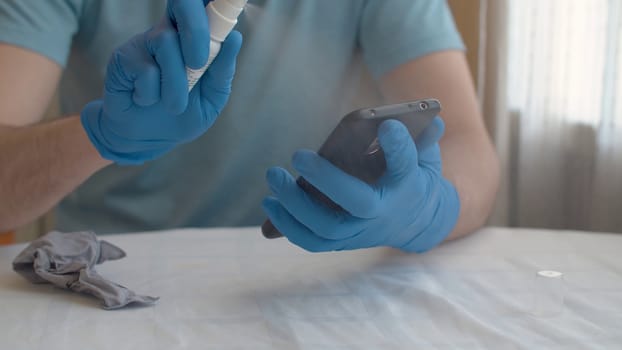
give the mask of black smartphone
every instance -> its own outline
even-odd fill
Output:
[[[371,184],[375,183],[385,172],[386,166],[384,155],[377,138],[378,128],[383,121],[390,119],[398,120],[406,125],[412,137],[416,141],[417,136],[426,128],[441,111],[440,101],[433,99],[426,99],[415,101],[362,109],[351,112],[343,118],[323,144],[317,153],[345,172]],[[303,178],[298,176],[297,184],[313,197],[333,210],[344,210]],[[267,238],[277,238],[283,236],[267,219],[261,227],[263,235]]]

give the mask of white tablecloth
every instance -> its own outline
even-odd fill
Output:
[[[24,245],[0,248],[0,349],[355,349],[622,349],[622,235],[490,228],[422,255],[407,255],[386,248],[351,252],[313,254],[302,251],[283,240],[264,240],[257,228],[243,229],[191,230],[108,236],[101,237],[121,247],[129,254],[125,259],[100,265],[98,271],[103,275],[141,293],[161,296],[161,300],[153,307],[106,311],[99,309],[96,300],[43,285],[31,285],[11,270],[11,261]],[[534,301],[542,291],[535,277],[537,270],[554,269],[565,274],[563,312],[552,316],[533,315]]]

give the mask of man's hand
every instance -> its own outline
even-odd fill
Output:
[[[195,88],[188,94],[188,84],[185,67],[198,68],[206,64],[209,54],[210,33],[203,0],[169,0],[167,14],[157,26],[132,38],[113,53],[107,68],[103,100],[94,101],[85,107],[81,114],[82,123],[91,141],[103,157],[120,164],[138,164],[157,158],[180,144],[192,141],[204,133],[214,122],[226,103],[230,94],[236,59],[242,40],[240,33],[232,32],[224,43],[218,56]]]
[[[438,116],[418,139],[416,146],[406,127],[398,121],[390,120],[383,123],[379,130],[378,137],[386,158],[387,170],[376,184],[370,185],[345,173],[312,151],[299,151],[294,155],[293,166],[306,180],[347,211],[343,212],[331,210],[310,196],[297,185],[295,179],[283,168],[271,168],[267,174],[267,181],[275,196],[266,198],[262,204],[274,226],[293,243],[309,251],[315,252],[389,246],[412,252],[422,252],[430,249],[442,242],[453,229],[460,213],[460,201],[455,187],[442,176],[440,150],[438,144],[444,130],[444,124]]]

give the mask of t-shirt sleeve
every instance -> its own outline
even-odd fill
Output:
[[[464,50],[464,46],[461,36],[457,30],[450,10],[445,0],[367,0],[362,11],[358,40],[363,52],[364,59],[373,75],[377,78],[399,65],[421,56],[438,51],[447,50]]]
[[[9,44],[31,50],[47,57],[64,67],[70,50],[73,36],[78,30],[82,8],[84,0],[0,0],[0,41]]]

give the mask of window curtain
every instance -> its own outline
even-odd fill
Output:
[[[484,113],[503,162],[504,180],[492,223],[514,226],[622,232],[622,101],[622,0],[484,0],[486,9],[481,32],[485,46],[480,63],[485,72],[481,87]]]

